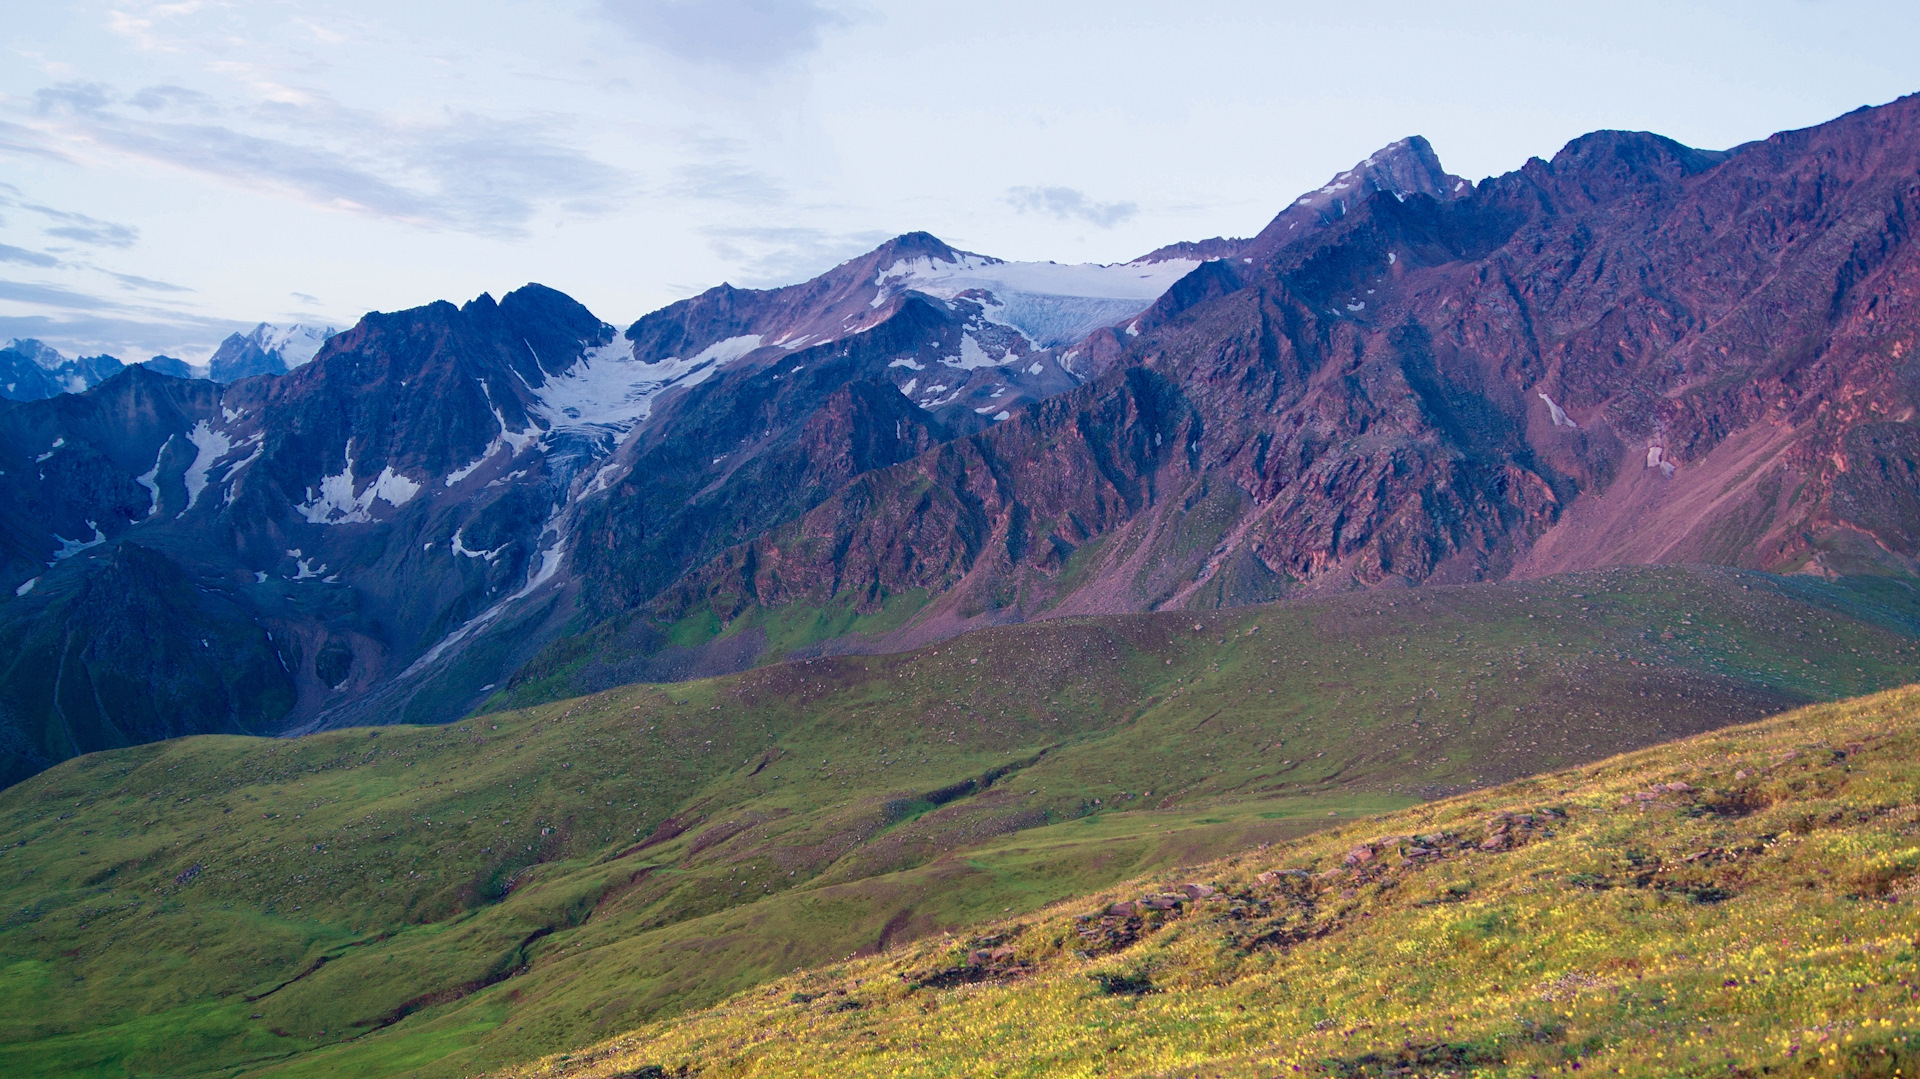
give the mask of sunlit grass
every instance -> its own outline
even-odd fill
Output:
[[[1532,1075],[1580,1071],[1636,1075],[1914,1075],[1920,1046],[1920,690],[1906,689],[1788,716],[1373,819],[1172,875],[1153,877],[1053,910],[786,978],[701,1013],[637,1030],[591,1051],[504,1073],[515,1077],[628,1075],[647,1065],[713,1076],[1015,1076]],[[1090,943],[1086,929],[1110,903],[1176,892],[1190,880],[1219,890],[1138,924],[1139,941],[1112,951]],[[1103,992],[1101,973],[1149,983],[1146,993]],[[942,988],[932,972],[971,969],[980,980]]]

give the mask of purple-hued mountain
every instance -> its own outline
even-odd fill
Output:
[[[1477,185],[1447,174],[1424,139],[1396,142],[1286,206],[1256,237],[1175,243],[1125,265],[1007,263],[909,233],[803,284],[764,291],[719,286],[618,329],[545,287],[367,317],[268,379],[269,326],[240,338],[211,382],[129,367],[84,391],[0,406],[0,782],[94,748],[196,731],[277,732],[346,724],[453,719],[499,693],[521,702],[627,681],[716,672],[788,654],[901,646],[981,625],[1085,612],[1221,606],[1318,591],[1488,579],[1628,562],[1711,561],[1784,571],[1910,573],[1920,570],[1920,380],[1915,364],[1920,97],[1719,153],[1646,134],[1602,131]]]

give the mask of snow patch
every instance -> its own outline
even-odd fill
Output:
[[[1645,468],[1658,468],[1665,477],[1671,477],[1676,470],[1676,466],[1673,462],[1665,460],[1663,447],[1655,445],[1648,448]]]
[[[507,448],[507,442],[497,435],[486,449],[471,463],[448,474],[444,479],[444,486],[450,488],[464,480],[500,451]],[[502,430],[504,433],[504,422],[502,422]]]
[[[65,445],[64,437],[56,439],[48,451],[36,457],[36,463],[41,463],[52,457],[57,450]]]
[[[899,389],[902,394],[910,397],[917,384],[917,377],[910,378],[903,386],[902,384]]]
[[[621,435],[648,417],[653,399],[669,387],[698,385],[720,368],[760,348],[763,335],[746,334],[715,342],[690,358],[668,358],[652,364],[633,359],[630,343],[617,337],[612,344],[590,350],[568,370],[547,380],[537,391],[534,411],[548,422],[553,431]]]
[[[196,456],[185,472],[183,479],[187,489],[188,497],[186,505],[177,516],[184,516],[193,506],[208,483],[209,472],[217,460],[233,448],[232,440],[224,433],[214,431],[210,423],[202,419],[192,428],[187,437],[196,449]]]
[[[260,457],[264,450],[264,433],[257,432],[238,444],[244,446],[250,444],[254,446],[253,452],[227,469],[222,480],[228,484],[222,505],[232,505],[237,496],[238,490],[234,480],[244,469]]]
[[[592,480],[581,492],[581,498],[606,489],[611,485],[615,476],[624,467],[621,462],[613,461],[603,466],[596,472]]]
[[[909,289],[949,302],[971,290],[982,290],[990,298],[981,304],[987,320],[1014,328],[1040,348],[1073,343],[1098,329],[1118,323],[1141,312],[1181,278],[1201,264],[1199,259],[1174,259],[1150,263],[1095,264],[1013,263],[971,254],[962,254],[953,262],[926,257],[898,261],[876,274],[874,307]]]
[[[403,506],[420,492],[422,485],[387,466],[358,494],[354,490],[352,453],[350,445],[341,473],[323,477],[317,492],[311,486],[307,490],[307,501],[296,508],[308,522],[319,524],[365,523],[374,519],[372,513],[376,500],[383,500],[395,508]]]
[[[1017,361],[1020,357],[1009,348],[998,360],[993,358],[981,348],[976,338],[971,333],[963,333],[960,352],[958,356],[942,358],[940,362],[947,366],[967,370],[1000,366]]]
[[[904,367],[915,372],[925,370],[925,365],[917,362],[911,358],[901,358],[893,361],[888,364],[888,368],[899,367]]]
[[[1000,422],[1009,419],[1010,414],[1007,410],[1002,410],[992,417],[995,422]]]
[[[510,544],[505,543],[490,551],[476,551],[466,548],[463,542],[463,528],[456,530],[450,545],[453,555],[481,559],[490,563],[495,562]]]
[[[170,433],[166,441],[159,444],[159,453],[154,453],[154,466],[139,476],[133,476],[132,481],[146,489],[148,500],[146,515],[153,516],[159,513],[159,460],[167,454],[167,447],[173,444],[173,437]]]
[[[16,588],[14,595],[17,597],[23,596],[31,592],[37,584],[40,578],[38,576],[29,579]]]
[[[1538,392],[1537,396],[1547,405],[1553,426],[1572,429],[1577,428],[1577,424],[1546,392]]]
[[[90,520],[86,523],[93,533],[92,539],[83,540],[70,540],[56,534],[52,537],[60,543],[60,548],[54,552],[55,561],[64,560],[90,548],[105,542],[106,538],[94,521]]]

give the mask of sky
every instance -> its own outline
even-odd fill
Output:
[[[204,359],[226,334],[261,321],[349,326],[364,313],[505,292],[532,280],[563,290],[615,325],[722,282],[758,288],[804,280],[901,232],[924,228],[959,248],[1008,259],[1121,262],[1173,241],[1254,233],[1292,198],[1401,136],[1428,136],[1449,171],[1475,179],[1509,171],[1595,128],[1646,129],[1704,148],[1726,148],[1920,90],[1920,3],[1799,0],[1577,4],[1476,2],[1343,4],[1001,0],[948,4],[843,0],[71,0],[0,0],[0,338],[37,337],[66,352]]]

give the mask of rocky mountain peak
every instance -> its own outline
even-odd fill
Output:
[[[1280,248],[1339,220],[1377,193],[1386,192],[1401,200],[1420,194],[1444,201],[1472,193],[1474,184],[1444,170],[1429,141],[1417,135],[1392,142],[1329,180],[1325,185],[1299,196],[1246,245],[1241,257],[1262,263]]]
[[[945,262],[957,262],[964,253],[957,251],[932,234],[924,231],[914,231],[897,236],[878,247],[865,258],[884,264],[894,261],[922,258]]]
[[[300,324],[280,325],[262,322],[245,334],[230,334],[208,360],[208,377],[219,382],[230,382],[260,374],[282,374],[300,367],[313,359],[327,340],[339,332],[334,328]]]
[[[4,346],[0,346],[0,351],[16,353],[45,370],[55,370],[68,361],[60,352],[36,339],[21,339],[15,338],[8,341]]]

